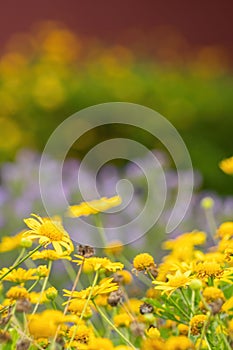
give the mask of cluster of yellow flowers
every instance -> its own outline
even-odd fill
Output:
[[[162,247],[170,253],[164,256],[161,263],[155,261],[154,257],[148,253],[141,253],[135,256],[131,263],[124,255],[123,245],[119,242],[110,242],[105,248],[101,257],[95,256],[94,247],[80,245],[75,248],[59,217],[44,218],[34,214],[24,221],[28,228],[14,237],[3,238],[0,244],[0,253],[17,249],[21,251],[16,260],[10,267],[3,267],[0,271],[0,341],[2,350],[15,349],[20,350],[25,349],[116,350],[150,350],[233,349],[233,221],[222,223],[213,234],[214,245],[209,244],[207,234],[202,231],[187,232],[164,242]],[[121,198],[117,196],[112,198],[103,198],[69,208],[68,212],[72,216],[97,214],[121,203]],[[51,283],[54,275],[59,275],[62,268],[62,263],[66,269],[66,273],[72,278],[69,289],[55,288]],[[36,260],[42,260],[44,265],[35,265]],[[60,266],[55,265],[58,259]],[[31,246],[36,242],[36,248]]]

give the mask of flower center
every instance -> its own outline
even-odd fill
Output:
[[[51,221],[47,221],[42,224],[40,228],[40,234],[44,236],[49,238],[52,241],[61,241],[63,237],[63,233],[59,226],[52,222]]]
[[[177,277],[169,281],[169,286],[174,287],[184,286],[188,281],[188,278],[181,276],[183,277]]]

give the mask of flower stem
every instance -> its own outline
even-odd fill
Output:
[[[35,314],[38,308],[44,292],[48,282],[52,266],[52,260],[49,260],[48,265],[48,275],[45,277],[42,287],[40,294],[39,299],[33,310],[32,315]]]
[[[97,310],[103,318],[115,331],[129,346],[136,350],[136,348],[134,346],[130,341],[130,340],[126,338],[124,334],[120,331],[119,330],[108,318],[95,302],[93,301],[94,304]]]
[[[104,229],[103,226],[100,216],[100,214],[96,214],[95,217],[95,221],[96,227],[99,233],[101,241],[102,241],[103,247],[103,248],[107,246],[107,242]]]
[[[85,304],[83,308],[82,312],[80,316],[80,321],[82,320],[85,314],[87,308],[92,296],[94,288],[98,280],[99,275],[99,271],[97,270],[92,284],[90,292],[88,296]],[[73,341],[78,328],[78,323],[75,327],[73,334],[69,342],[67,350],[68,349],[70,349],[71,345],[71,344]]]

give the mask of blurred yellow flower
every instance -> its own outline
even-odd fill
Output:
[[[83,202],[78,205],[70,206],[68,210],[68,215],[72,217],[88,216],[92,214],[96,214],[100,212],[104,212],[113,207],[119,206],[122,202],[122,200],[120,196],[116,196],[108,198],[106,197],[99,198],[101,199],[94,200],[87,202]]]
[[[222,160],[219,164],[220,169],[225,173],[229,175],[233,175],[233,155],[232,157]]]

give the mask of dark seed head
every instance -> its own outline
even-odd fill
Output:
[[[140,312],[142,315],[150,313],[153,313],[154,309],[154,308],[151,304],[144,302],[146,303],[143,303],[140,307]]]
[[[86,258],[88,258],[92,257],[95,253],[95,251],[93,247],[86,245],[81,245],[81,244],[77,246],[77,250],[78,254]]]
[[[108,304],[113,307],[116,307],[122,300],[123,294],[121,290],[122,289],[119,289],[116,291],[111,292],[108,298]]]

